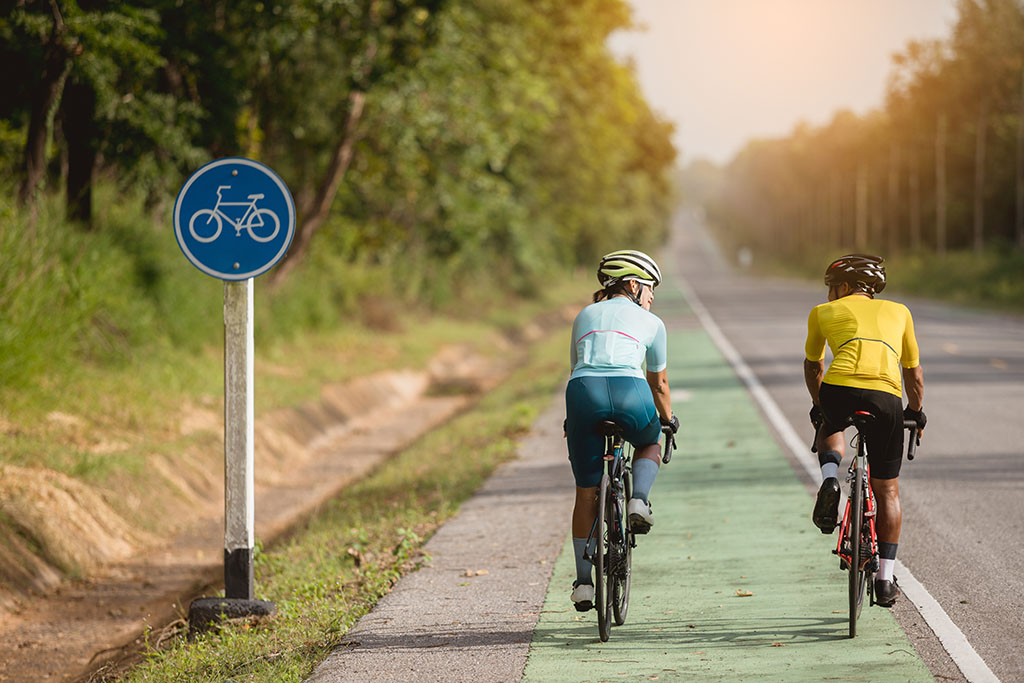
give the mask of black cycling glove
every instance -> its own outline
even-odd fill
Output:
[[[812,426],[817,430],[820,428],[824,421],[821,409],[819,405],[813,405],[809,412],[809,415]]]
[[[672,434],[677,434],[680,424],[678,419],[673,413],[671,418],[667,420],[663,418],[659,418],[660,422],[663,427],[670,427]]]
[[[927,418],[923,410],[912,410],[908,405],[903,412],[904,420],[914,421],[918,424],[918,429],[924,429],[927,422]]]

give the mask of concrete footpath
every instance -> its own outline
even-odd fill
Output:
[[[522,458],[503,467],[426,546],[433,562],[399,583],[311,676],[310,681],[437,681],[786,680],[929,681],[933,678],[887,609],[865,607],[856,640],[847,639],[847,576],[831,553],[836,536],[823,536],[810,524],[811,499],[788,464],[747,393],[691,313],[682,296],[670,287],[659,288],[656,310],[669,327],[669,375],[682,428],[674,461],[663,467],[652,493],[656,525],[634,550],[632,595],[627,623],[613,629],[609,643],[599,642],[595,612],[577,614],[568,600],[574,573],[568,527],[573,487],[560,430],[563,409],[559,396],[521,447]]]

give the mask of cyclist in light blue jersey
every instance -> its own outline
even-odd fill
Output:
[[[598,266],[598,278],[602,288],[594,293],[594,302],[579,313],[573,324],[570,357],[572,372],[566,391],[566,434],[570,461],[577,486],[572,522],[572,533],[577,575],[571,598],[579,612],[592,609],[595,594],[590,561],[585,558],[588,537],[598,511],[597,493],[602,473],[604,440],[594,429],[600,420],[612,419],[625,426],[624,438],[635,447],[632,469],[633,490],[627,511],[634,533],[647,534],[654,522],[648,495],[661,463],[659,441],[663,424],[676,431],[680,423],[672,413],[667,373],[666,332],[663,321],[649,311],[654,297],[654,289],[662,280],[656,261],[642,252],[626,249],[605,255]]]

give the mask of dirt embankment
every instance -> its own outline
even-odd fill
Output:
[[[211,584],[220,585],[223,533],[223,418],[218,401],[182,406],[176,435],[186,446],[172,457],[155,451],[144,459],[159,484],[139,495],[131,495],[126,488],[93,486],[52,470],[5,466],[0,469],[0,680],[34,680],[51,677],[81,676],[149,628],[157,628],[183,616],[189,600]],[[484,357],[463,346],[448,347],[436,355],[426,370],[385,372],[325,387],[316,401],[260,416],[255,426],[257,537],[270,543],[326,499],[432,427],[449,418],[504,377],[532,341],[576,312],[565,310],[516,332],[504,355]],[[84,439],[85,424],[76,416],[51,414],[51,420],[69,440]],[[104,440],[92,445],[99,452],[125,445]],[[164,524],[141,524],[142,519],[152,520],[154,509]]]

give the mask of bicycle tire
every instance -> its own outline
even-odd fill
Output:
[[[608,567],[607,556],[607,544],[605,522],[605,513],[610,487],[610,478],[606,472],[602,477],[600,484],[598,498],[598,511],[595,522],[596,550],[595,575],[595,605],[598,615],[599,638],[603,643],[609,639],[611,621],[608,608],[610,602],[606,593]]]
[[[631,580],[632,534],[627,511],[631,482],[628,472],[623,475],[623,487],[614,507],[621,530],[621,534],[616,534],[616,538],[620,545],[619,554],[619,560],[616,564],[613,589],[611,593],[615,625],[621,625],[625,622],[628,610]]]
[[[864,500],[863,476],[861,471],[858,467],[854,473],[854,478],[851,488],[851,506],[848,530],[850,542],[849,588],[849,637],[853,639],[856,635],[856,626],[861,610],[865,584],[864,577],[865,573],[863,564],[860,557],[861,553]]]
[[[258,242],[268,242],[274,239],[278,234],[280,230],[280,220],[276,214],[269,209],[262,208],[254,211],[251,215],[245,227],[249,234],[251,239]],[[269,235],[265,237],[257,233],[255,228],[262,228],[267,226],[268,222],[272,222],[273,228]],[[272,221],[264,221],[262,225],[254,225],[254,221],[259,217],[263,217],[268,216]]]

